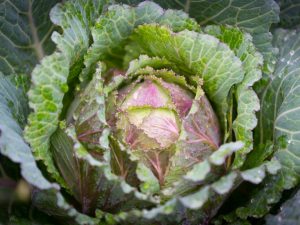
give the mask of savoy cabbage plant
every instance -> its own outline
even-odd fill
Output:
[[[246,0],[157,0],[153,1],[125,0],[39,0],[9,0],[0,2],[1,21],[0,44],[0,206],[5,209],[0,212],[0,224],[67,224],[74,225],[131,224],[167,225],[178,224],[300,224],[299,215],[291,210],[299,206],[299,193],[295,194],[300,181],[300,33],[297,28],[300,23],[300,1]]]

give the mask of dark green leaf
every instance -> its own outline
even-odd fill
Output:
[[[266,225],[299,225],[300,223],[300,213],[298,209],[299,209],[300,203],[300,191],[298,191],[292,198],[288,200],[280,207],[280,211],[275,215],[268,215],[266,218]]]
[[[289,28],[296,28],[300,23],[300,1],[298,0],[277,0],[278,3],[280,7],[280,21],[279,25],[280,27]]]
[[[52,53],[55,47],[53,43],[50,39],[51,34],[54,29],[54,25],[50,21],[49,14],[50,10],[59,0],[36,1],[32,0],[24,0],[20,1],[16,0],[0,1],[0,31],[0,66],[1,70],[5,75],[12,74],[30,74],[35,65],[46,55]]]

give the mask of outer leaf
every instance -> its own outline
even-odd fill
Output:
[[[73,101],[79,105],[74,106],[75,110],[72,121],[77,127],[71,125],[65,130],[58,130],[51,138],[53,156],[61,174],[67,184],[67,186],[74,197],[81,204],[83,213],[93,213],[97,207],[103,208],[107,211],[125,210],[132,207],[135,203],[135,207],[139,208],[139,205],[144,206],[148,206],[153,204],[148,196],[138,193],[135,188],[131,187],[123,181],[127,178],[124,174],[128,174],[128,177],[133,176],[135,168],[130,168],[131,161],[123,154],[117,142],[113,139],[108,140],[109,133],[105,135],[105,105],[103,89],[103,81],[101,78],[101,72],[99,68],[90,82],[84,90],[79,94],[78,99]],[[99,135],[95,138],[85,136],[84,142],[81,133],[85,127],[88,127],[88,131],[92,133],[96,130],[102,129]],[[98,148],[92,147],[89,152],[77,139],[82,138],[83,143],[94,141]],[[112,150],[107,150],[106,142],[109,141]],[[121,166],[120,160],[129,165]],[[113,171],[118,175],[124,177],[124,180],[111,172]],[[117,157],[121,154],[121,158]]]
[[[300,91],[300,75],[299,77],[300,65],[299,59],[300,53],[300,37],[294,32],[287,32],[279,29],[276,34],[278,38],[277,43],[281,45],[280,52],[280,58],[276,66],[274,77],[270,82],[264,93],[262,100],[262,108],[260,116],[260,141],[271,139],[274,143],[278,145],[279,150],[276,155],[283,165],[283,173],[286,180],[285,188],[290,188],[299,183],[299,163],[298,156],[300,153],[298,150],[298,144],[300,141],[300,119],[299,115],[300,109],[300,101],[299,97]],[[287,142],[286,145],[280,145],[279,138],[285,137]]]
[[[253,0],[249,1],[233,0],[223,0],[225,1],[213,0],[154,0],[164,8],[172,8],[181,9],[188,13],[192,17],[196,19],[201,25],[214,24],[232,25],[241,28],[250,33],[253,37],[253,41],[258,50],[263,53],[265,62],[265,71],[272,71],[274,68],[273,60],[275,60],[274,55],[274,49],[271,44],[272,37],[269,31],[271,24],[279,22],[279,8],[275,1],[271,0]],[[119,2],[134,4],[141,1],[135,0],[121,0]]]
[[[268,215],[266,218],[266,224],[269,225],[294,225],[299,224],[300,220],[299,210],[296,210],[299,208],[300,200],[300,191],[298,191],[293,197],[285,202],[280,208],[280,210],[277,215]]]
[[[278,3],[280,7],[280,21],[279,25],[280,27],[289,28],[296,28],[298,25],[299,27],[300,19],[300,12],[299,14],[300,8],[300,1],[298,0],[277,0]]]
[[[50,56],[44,58],[41,64],[36,67],[32,74],[32,80],[33,84],[29,93],[30,106],[34,111],[29,117],[29,124],[25,131],[26,140],[30,143],[37,159],[43,160],[49,173],[53,175],[60,183],[64,183],[55,167],[49,148],[49,144],[50,138],[57,128],[61,111],[63,106],[62,102],[65,94],[68,90],[67,82],[70,76],[70,68],[75,62],[79,63],[89,44],[89,25],[92,25],[95,16],[97,16],[98,10],[91,14],[91,8],[101,10],[103,2],[99,2],[94,6],[90,1],[86,2],[78,0],[72,3],[70,2],[64,5],[57,5],[51,12],[51,18],[54,23],[62,26],[63,30],[63,34],[54,33],[53,38],[61,52],[56,52]],[[75,71],[73,74],[79,73]]]
[[[54,45],[50,39],[50,35],[54,27],[51,23],[48,16],[50,10],[59,0],[39,1],[26,0],[22,1],[10,0],[8,1],[1,1],[0,6],[0,13],[1,17],[0,22],[0,44],[0,66],[1,70],[5,75],[12,74],[23,73],[30,74],[34,66],[46,55],[51,53],[54,49]]]
[[[262,96],[261,109],[259,120],[258,141],[262,144],[269,141],[273,142],[274,147],[277,151],[274,156],[278,159],[282,166],[281,172],[276,176],[269,176],[262,185],[255,189],[250,193],[251,199],[241,207],[236,210],[236,215],[244,219],[251,216],[258,217],[264,216],[270,209],[272,205],[280,200],[281,194],[285,189],[289,189],[298,184],[300,180],[299,173],[299,140],[300,127],[299,108],[300,103],[299,98],[300,91],[299,86],[300,76],[299,78],[300,65],[299,61],[300,51],[300,38],[295,31],[286,31],[280,29],[276,31],[275,42],[280,49],[279,59],[276,65],[274,76],[272,76],[266,89]]]
[[[131,224],[135,223],[150,224],[160,223],[165,224],[173,224],[184,223],[193,225],[194,224],[205,223],[211,219],[215,215],[216,211],[231,191],[242,182],[244,177],[247,177],[247,180],[252,181],[258,182],[256,178],[257,174],[247,170],[245,171],[233,171],[211,183],[198,187],[197,190],[186,195],[184,197],[173,195],[173,198],[162,205],[150,210],[142,210],[144,211],[133,210],[126,213],[121,213],[115,216],[115,220],[123,224]],[[223,163],[228,153],[236,150],[236,148],[240,148],[239,143],[235,144],[231,142],[231,145],[224,145],[220,150],[221,152],[216,151],[216,155],[211,157],[211,164],[218,163],[220,158]],[[275,171],[268,169],[273,166],[277,168],[276,171],[279,169],[277,160],[272,162],[264,164],[256,170],[262,169],[263,174],[267,172],[273,174]]]
[[[101,16],[98,20],[92,32],[94,42],[89,49],[85,59],[86,73],[90,72],[90,67],[98,61],[102,60],[106,62],[110,65],[112,64],[116,67],[120,67],[122,64],[122,59],[125,54],[124,48],[128,41],[129,36],[132,34],[134,28],[135,28],[139,25],[147,23],[159,22],[162,24],[166,24],[178,31],[183,29],[198,30],[199,26],[193,19],[189,19],[185,13],[181,12],[175,12],[171,10],[165,11],[158,5],[149,1],[145,1],[134,8],[126,5],[113,5],[109,7],[107,13]],[[116,24],[115,21],[119,21]]]
[[[238,29],[233,27],[220,26],[209,26],[205,28],[205,32],[215,36],[223,42],[229,45],[230,47],[241,60],[245,71],[245,76],[242,83],[237,85],[237,88],[235,93],[237,105],[237,116],[232,124],[236,139],[244,142],[245,144],[244,150],[235,155],[234,167],[239,167],[243,164],[246,154],[252,150],[253,146],[253,137],[252,130],[257,126],[257,121],[255,113],[260,109],[259,100],[252,88],[253,84],[261,78],[262,57],[256,50],[252,43],[252,37]]]
[[[52,37],[53,41],[57,44],[58,49],[62,50],[70,62],[70,66],[74,65],[74,64],[79,62],[85,53],[89,45],[90,31],[90,27],[94,25],[96,18],[100,15],[107,0],[102,0],[98,1],[94,0],[90,0],[86,1],[82,0],[72,0],[62,4],[57,4],[51,11],[50,17],[53,23],[59,26],[63,29],[63,33],[53,32]]]
[[[20,163],[22,176],[30,183],[41,189],[46,189],[55,187],[47,181],[42,175],[36,166],[35,159],[32,157],[31,150],[28,146],[23,139],[22,134],[22,126],[23,126],[29,111],[27,104],[27,100],[22,89],[17,87],[12,83],[13,77],[5,77],[0,72],[0,119],[1,117],[0,126],[0,153],[6,156],[16,163]]]
[[[32,202],[35,207],[51,216],[53,216],[59,220],[64,224],[73,225],[95,225],[99,223],[98,219],[92,218],[84,214],[78,213],[77,210],[66,202],[62,194],[56,191],[52,190],[38,191],[40,190],[34,190],[32,194]]]
[[[57,128],[59,116],[63,106],[62,101],[64,94],[68,89],[67,80],[69,70],[68,67],[68,61],[62,53],[55,53],[50,56],[44,58],[41,65],[38,65],[34,70],[32,74],[32,79],[33,85],[28,93],[29,99],[29,103],[34,112],[29,115],[28,122],[25,132],[25,138],[30,144],[37,160],[43,160],[48,172],[51,174],[61,183],[63,182],[54,164],[54,162],[49,149],[50,138]]]
[[[125,210],[123,211],[127,211],[133,208],[133,206],[138,209],[151,206],[158,202],[149,196],[140,193],[134,188],[130,186],[122,179],[111,172],[111,169],[107,161],[103,161],[101,162],[95,158],[90,154],[88,152],[80,142],[76,140],[76,135],[74,129],[71,127],[66,131],[72,140],[74,144],[73,149],[74,147],[75,160],[83,164],[79,171],[81,178],[80,177],[82,187],[86,189],[87,193],[94,191],[91,196],[86,196],[84,192],[85,191],[81,192],[83,198],[82,200],[87,202],[96,200],[97,206],[99,208],[104,209],[107,211],[115,212]],[[110,151],[106,151],[104,158],[106,159],[110,159]],[[83,182],[85,178],[89,183],[90,187],[86,187],[87,182]]]
[[[27,100],[24,96],[23,90],[16,87],[12,81],[14,77],[5,77],[0,73],[0,119],[1,117],[0,126],[0,153],[6,156],[14,162],[19,163],[21,168],[21,174],[30,184],[39,189],[35,192],[43,195],[49,192],[53,194],[51,200],[53,204],[52,210],[55,207],[58,211],[63,212],[64,210],[64,215],[69,218],[74,218],[77,224],[87,224],[88,218],[80,214],[72,207],[65,202],[62,196],[58,191],[58,186],[45,179],[36,164],[30,148],[23,139],[22,134],[22,128],[24,121],[19,119],[27,116],[28,112]],[[81,218],[86,218],[84,222],[80,222]],[[13,220],[15,225],[17,222]]]

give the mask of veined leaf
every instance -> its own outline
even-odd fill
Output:
[[[32,74],[32,86],[29,92],[29,104],[33,111],[30,115],[28,121],[28,125],[25,131],[25,135],[26,139],[30,144],[35,155],[38,160],[43,160],[49,173],[58,181],[62,184],[64,184],[63,180],[60,176],[55,166],[50,150],[50,138],[57,128],[59,121],[59,117],[63,107],[63,98],[68,89],[67,81],[72,74],[71,66],[76,63],[80,63],[84,53],[87,49],[89,42],[89,26],[92,25],[95,18],[103,7],[104,2],[98,2],[94,5],[92,1],[82,1],[69,2],[64,5],[57,4],[51,11],[51,18],[54,23],[62,26],[63,34],[54,33],[52,37],[61,52],[56,52],[51,55],[44,58],[41,63],[34,70]],[[79,72],[74,71],[75,74]]]
[[[22,177],[27,180],[27,182],[34,186],[36,195],[47,195],[48,199],[51,199],[53,205],[51,209],[54,210],[54,208],[66,217],[72,220],[72,224],[76,224],[80,225],[87,224],[93,224],[87,216],[80,214],[71,206],[66,203],[59,191],[59,188],[57,184],[51,183],[46,179],[44,177],[36,164],[30,148],[23,139],[22,134],[23,133],[22,128],[25,124],[19,119],[27,116],[29,112],[27,100],[21,87],[16,87],[13,81],[15,77],[11,76],[4,77],[1,73],[0,76],[0,119],[1,117],[0,126],[0,154],[5,155],[14,162],[20,164]],[[17,224],[19,220],[12,220],[14,224]],[[49,208],[49,201],[47,201],[47,205]],[[52,196],[48,194],[52,192]],[[42,202],[38,203],[42,205]]]
[[[4,77],[2,73],[0,73],[0,119],[1,117],[0,126],[0,153],[10,158],[13,162],[20,163],[22,176],[30,183],[38,188],[43,189],[53,188],[54,186],[47,181],[42,175],[38,168],[32,155],[30,147],[27,145],[23,139],[22,134],[23,133],[22,128],[26,120],[29,110],[27,103],[27,99],[24,95],[22,88],[17,88],[13,82],[12,82],[15,77],[11,76]]]
[[[263,63],[262,56],[256,50],[252,42],[252,37],[248,34],[243,32],[238,28],[226,26],[207,26],[204,31],[215,36],[230,47],[241,60],[245,71],[245,76],[243,81],[238,85],[234,94],[237,102],[237,116],[234,120],[232,125],[236,140],[244,141],[245,146],[243,151],[239,151],[235,156],[233,167],[240,167],[243,163],[247,154],[253,149],[253,137],[252,130],[257,126],[257,121],[255,113],[260,109],[259,100],[252,88],[253,84],[261,78],[261,68]],[[228,120],[233,120],[232,118]]]
[[[110,65],[112,64],[116,67],[120,67],[122,64],[122,56],[126,53],[124,49],[126,44],[128,44],[128,39],[136,27],[142,24],[152,23],[156,22],[162,24],[167,25],[178,31],[186,29],[193,30],[199,30],[199,25],[192,19],[188,18],[186,13],[180,12],[174,12],[171,10],[164,11],[160,6],[149,1],[145,1],[136,7],[132,7],[127,5],[113,5],[109,7],[107,12],[101,16],[99,18],[92,30],[92,34],[94,43],[91,45],[85,58],[86,74],[90,71],[91,66],[100,60],[106,62]],[[174,17],[177,20],[173,20]],[[116,24],[115,21],[119,21]]]
[[[126,166],[123,167],[114,163],[115,161],[122,160],[129,164],[129,159],[125,158],[118,158],[121,150],[116,140],[108,138],[110,134],[105,119],[105,93],[103,89],[103,81],[101,75],[101,68],[98,68],[93,78],[85,88],[78,95],[78,99],[75,99],[74,112],[71,109],[70,114],[74,113],[70,122],[75,125],[68,124],[66,129],[58,129],[51,138],[52,152],[57,166],[64,180],[66,181],[68,190],[81,205],[81,210],[85,213],[92,213],[99,207],[111,212],[131,209],[133,205],[138,208],[153,205],[154,201],[150,196],[138,192],[135,188],[128,185],[125,181],[126,177],[122,176],[123,169],[128,171],[124,171],[124,174],[135,172],[135,168],[131,169]],[[83,134],[100,130],[99,135],[92,137]],[[84,146],[94,145],[90,151]],[[114,150],[108,150],[107,142]],[[133,176],[131,173],[127,176]],[[107,135],[105,130],[108,130]],[[116,174],[111,173],[116,171]]]
[[[241,62],[227,46],[221,43],[214,37],[210,35],[197,33],[193,31],[182,31],[178,33],[174,33],[168,28],[155,25],[142,25],[137,28],[132,39],[150,56],[157,56],[166,59],[174,64],[183,74],[186,73],[190,76],[198,75],[203,79],[204,83],[203,88],[209,99],[215,107],[214,108],[222,123],[222,128],[226,130],[226,116],[228,109],[227,99],[229,92],[233,85],[242,81],[244,77],[244,73]]]
[[[277,0],[278,3],[280,7],[280,21],[279,26],[285,28],[296,28],[298,25],[299,27],[300,20],[300,16],[299,12],[300,8],[300,1],[298,0]]]
[[[300,40],[298,32],[279,29],[275,33],[275,39],[274,43],[280,48],[279,57],[274,74],[270,78],[269,83],[262,96],[261,105],[261,111],[259,115],[259,125],[256,131],[258,136],[258,143],[263,144],[271,141],[273,143],[276,157],[282,166],[281,172],[274,176],[269,176],[260,186],[256,188],[250,193],[251,199],[241,207],[235,210],[228,218],[234,217],[234,214],[241,218],[245,219],[252,216],[257,218],[265,215],[270,210],[271,206],[279,201],[284,190],[292,188],[300,182],[299,174],[300,170],[299,154],[300,154],[298,145],[300,136],[299,111],[300,100],[299,95],[300,91],[299,87],[300,78],[299,74],[300,68],[299,58],[300,54]]]
[[[50,40],[50,36],[55,26],[50,22],[49,15],[50,10],[59,0],[39,1],[27,0],[19,1],[9,0],[7,1],[1,1],[0,6],[1,17],[0,20],[1,27],[0,38],[1,47],[0,48],[0,66],[1,70],[4,75],[15,74],[30,74],[35,65],[46,55],[52,53],[55,48],[54,43]]]
[[[275,160],[261,165],[261,166],[254,169],[242,171],[232,171],[211,182],[210,184],[199,185],[196,190],[184,196],[173,196],[173,198],[162,205],[152,209],[140,211],[135,209],[125,213],[124,212],[114,216],[114,219],[118,222],[124,224],[140,223],[147,224],[154,224],[158,222],[165,224],[171,224],[182,223],[183,221],[188,224],[196,224],[203,223],[210,220],[216,212],[215,209],[219,207],[227,197],[226,196],[232,191],[244,180],[255,183],[260,183],[267,173],[274,174],[278,171],[280,167],[277,161]],[[242,147],[241,143],[230,143],[223,146],[212,155],[209,160],[212,168],[221,163],[219,162],[224,162],[227,156],[231,153]],[[258,179],[257,174],[262,174]],[[195,173],[195,177],[199,176]]]
[[[32,86],[28,94],[30,107],[35,111],[29,115],[28,124],[25,130],[25,137],[31,146],[37,160],[43,160],[49,173],[62,184],[64,184],[56,168],[49,149],[50,138],[57,128],[59,120],[59,115],[63,106],[62,101],[64,94],[68,89],[67,83],[67,79],[69,71],[67,58],[61,53],[55,53],[42,59],[42,64],[37,66],[34,70],[32,76]]]
[[[219,24],[236,26],[244,30],[253,36],[253,42],[258,50],[263,54],[265,63],[265,71],[272,71],[274,68],[274,63],[272,62],[275,58],[274,54],[276,51],[271,44],[272,36],[269,32],[270,26],[274,23],[279,22],[279,8],[275,1],[271,0],[253,0],[249,1],[233,0],[226,0],[222,1],[216,0],[154,0],[164,8],[174,8],[183,10],[198,21],[200,25]],[[140,0],[118,0],[118,2],[122,2],[130,4],[137,4]]]
[[[269,140],[273,140],[273,141],[279,150],[276,153],[276,157],[280,160],[283,167],[283,175],[285,178],[285,188],[290,188],[299,183],[299,164],[298,156],[300,153],[298,147],[300,140],[300,119],[299,115],[300,109],[300,98],[298,97],[300,92],[300,75],[299,77],[300,65],[299,59],[300,51],[300,39],[297,32],[293,31],[289,32],[282,30],[278,30],[275,34],[277,38],[276,43],[280,49],[280,53],[279,58],[274,75],[272,78],[263,95],[262,102],[262,109],[260,115],[260,141]],[[280,143],[282,139],[286,143]]]
[[[80,62],[81,59],[85,53],[89,45],[90,38],[91,28],[94,24],[96,19],[102,12],[104,6],[107,2],[107,0],[99,0],[101,1],[91,0],[86,1],[82,0],[72,0],[62,4],[57,4],[51,11],[50,16],[53,23],[59,26],[63,29],[63,33],[54,32],[52,35],[52,40],[57,44],[57,48],[63,52],[70,61],[70,66],[72,66],[76,63]]]

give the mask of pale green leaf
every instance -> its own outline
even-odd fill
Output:
[[[109,7],[107,12],[100,16],[92,30],[93,42],[89,49],[84,62],[86,67],[85,74],[90,73],[90,67],[98,61],[101,60],[113,65],[118,68],[122,63],[123,57],[125,54],[125,45],[128,44],[128,39],[136,27],[142,24],[155,23],[159,23],[167,25],[177,31],[187,29],[194,30],[198,30],[199,28],[196,22],[192,19],[188,18],[186,13],[169,10],[165,11],[158,5],[149,1],[145,1],[136,7],[132,7],[127,5],[113,5]],[[176,18],[176,20],[172,20],[172,18]]]
[[[248,1],[234,0],[224,0],[222,1],[216,0],[154,0],[164,8],[174,8],[183,10],[198,21],[200,25],[217,24],[237,26],[237,27],[241,28],[253,36],[253,41],[257,49],[264,55],[265,65],[265,71],[272,71],[274,68],[273,60],[275,60],[274,54],[276,51],[271,44],[272,36],[269,31],[272,24],[279,22],[279,8],[275,1],[271,0],[252,0]],[[124,2],[128,4],[136,4],[142,1],[136,0],[118,0],[118,2]]]
[[[184,177],[185,179],[194,181],[195,182],[201,181],[204,180],[209,173],[211,169],[210,166],[209,162],[205,160],[206,161],[197,164],[193,166],[193,168],[189,171],[188,172]]]
[[[209,197],[209,187],[205,187],[195,193],[181,198],[180,199],[181,203],[186,207],[192,209],[198,209],[202,207]]]
[[[55,166],[53,159],[49,150],[50,146],[50,138],[57,128],[59,120],[59,115],[63,107],[62,100],[66,91],[68,90],[67,79],[69,70],[68,65],[68,61],[62,53],[55,53],[42,59],[42,64],[37,66],[32,73],[32,86],[28,94],[29,98],[29,104],[33,111],[29,116],[28,120],[28,124],[25,130],[25,137],[31,146],[37,160],[43,160],[44,163],[49,173],[53,175],[60,183],[64,183]]]
[[[55,211],[64,214],[65,218],[73,220],[72,224],[76,224],[80,225],[87,224],[94,224],[92,219],[90,219],[86,216],[78,213],[73,207],[67,204],[58,190],[59,188],[57,184],[51,183],[45,178],[37,166],[30,148],[23,139],[22,134],[23,133],[22,129],[24,121],[29,112],[27,102],[27,100],[21,87],[16,87],[14,81],[13,83],[15,77],[9,76],[5,77],[0,73],[0,117],[5,119],[0,121],[0,154],[4,155],[14,162],[20,164],[21,174],[26,181],[34,186],[33,197],[33,203],[37,206],[40,204],[44,204],[52,210],[46,211],[51,215],[58,215],[49,213]],[[38,195],[46,195],[48,199],[46,203],[40,202],[34,198]],[[18,220],[12,220],[15,225]],[[52,192],[52,196],[48,194]]]
[[[256,113],[260,107],[258,97],[252,88],[253,84],[261,78],[261,70],[263,62],[262,57],[256,50],[256,49],[252,43],[252,37],[248,34],[243,32],[238,28],[226,26],[209,26],[204,29],[207,33],[215,36],[230,47],[241,60],[245,71],[245,76],[243,81],[239,84],[238,84],[235,92],[235,96],[237,104],[237,116],[234,120],[232,125],[236,140],[243,141],[245,145],[243,151],[239,151],[235,156],[234,167],[240,167],[243,163],[247,154],[253,149],[253,136],[252,131],[257,125]]]
[[[209,161],[213,164],[216,165],[220,165],[224,164],[225,161],[227,157],[228,157],[233,153],[239,150],[244,146],[243,142],[234,142],[230,143],[227,143],[223,145],[209,157]]]
[[[156,178],[150,169],[143,164],[141,163],[139,163],[136,172],[139,179],[142,182],[140,186],[142,192],[145,193],[156,193],[158,192],[160,188],[158,179]]]
[[[218,179],[210,184],[207,184],[199,187],[194,191],[184,196],[173,196],[173,198],[162,205],[148,210],[139,211],[134,209],[128,212],[121,213],[114,216],[115,220],[123,224],[141,223],[149,225],[158,222],[166,224],[176,224],[182,222],[182,213],[184,213],[184,221],[189,224],[196,224],[203,223],[213,217],[216,213],[215,209],[220,207],[225,199],[227,199],[229,194],[243,181],[243,174],[251,174],[253,170],[247,170],[245,171],[234,171],[222,176]],[[262,169],[263,174],[269,173],[267,164],[263,164],[262,167],[258,167],[257,169]],[[278,163],[274,161],[274,166]],[[252,177],[255,177],[254,173]]]
[[[144,25],[137,28],[132,39],[135,43],[139,44],[144,51],[150,56],[157,56],[166,59],[176,65],[179,70],[191,76],[198,75],[203,79],[204,83],[203,88],[210,101],[216,106],[215,109],[222,123],[221,126],[225,129],[226,116],[228,108],[227,99],[229,92],[233,85],[242,81],[244,74],[241,62],[225,44],[221,43],[213,36],[185,30],[178,33],[174,33],[168,28],[155,25]]]
[[[68,89],[67,81],[73,76],[79,74],[70,67],[76,63],[79,65],[84,53],[87,49],[89,42],[89,26],[92,26],[96,16],[101,12],[104,2],[98,2],[92,5],[92,1],[83,1],[79,0],[69,2],[63,5],[59,4],[54,7],[51,12],[51,18],[54,23],[60,26],[63,30],[63,34],[54,33],[52,38],[60,50],[47,57],[43,58],[41,64],[36,66],[32,74],[32,86],[29,92],[29,104],[33,111],[30,115],[28,121],[28,125],[25,131],[25,136],[32,148],[36,159],[43,161],[49,173],[53,175],[55,179],[64,185],[64,182],[60,176],[54,162],[49,149],[50,138],[57,128],[59,121],[59,117],[63,107],[63,99]]]

